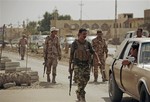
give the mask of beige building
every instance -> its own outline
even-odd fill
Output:
[[[13,39],[21,37],[24,31],[24,29],[23,28],[19,28],[7,27],[5,31],[5,39],[9,41]]]
[[[114,38],[115,27],[114,24],[115,23],[113,19],[111,20],[82,20],[82,22],[79,20],[56,20],[56,19],[51,21],[51,26],[55,26],[59,28],[60,29],[59,34],[60,36],[64,36],[68,34],[76,35],[78,32],[79,28],[85,28],[89,30],[89,34],[96,34],[96,30],[98,29],[102,29],[104,32],[104,36],[109,39],[110,38]],[[120,14],[118,15],[117,24],[117,37],[121,39],[119,40],[122,40],[124,36],[124,34],[128,31],[132,30],[136,30],[140,25],[144,24],[144,18],[135,18],[133,17],[133,13],[122,13],[124,14]]]
[[[146,23],[150,23],[150,9],[146,9],[145,11],[144,9],[144,22]]]

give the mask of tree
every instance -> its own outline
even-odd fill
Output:
[[[39,24],[38,31],[44,32],[42,31],[49,31],[50,29],[50,21],[52,17],[50,13],[46,12],[45,13],[43,16],[43,19],[37,23]]]
[[[37,33],[37,22],[33,21],[32,21],[28,23],[26,27],[26,31],[31,34],[33,34]]]
[[[60,15],[59,17],[58,15],[58,20],[71,20],[71,16],[69,15]]]
[[[69,15],[61,15],[59,16],[58,10],[54,10],[54,12],[52,13],[45,12],[44,16],[43,14],[43,19],[40,21],[38,21],[39,27],[38,25],[37,30],[42,32],[47,31],[49,31],[51,26],[50,21],[55,19],[62,20],[71,20],[71,16]]]

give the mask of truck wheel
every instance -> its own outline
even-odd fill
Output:
[[[119,89],[117,84],[116,83],[112,74],[111,74],[109,78],[109,96],[111,100],[111,102],[121,102],[123,94],[123,92]]]
[[[142,85],[140,92],[140,102],[150,102],[150,96],[147,91],[147,88],[146,90],[145,85]]]

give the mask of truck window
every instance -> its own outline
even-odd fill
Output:
[[[150,64],[150,42],[146,42],[148,43],[142,43],[141,48],[139,60],[139,63],[146,64]]]
[[[128,55],[131,48],[132,43],[130,42],[131,43],[127,43],[127,44],[122,51],[122,52],[119,59],[125,59]]]
[[[123,59],[126,59],[127,56],[129,56],[130,48],[131,50],[132,43],[130,42],[127,46],[125,50],[123,55]]]

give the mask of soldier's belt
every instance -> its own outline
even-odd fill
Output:
[[[77,60],[73,62],[76,64],[74,65],[81,66],[89,66],[88,62],[90,61],[81,61]]]

